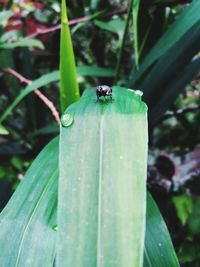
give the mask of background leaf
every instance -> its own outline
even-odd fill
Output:
[[[6,21],[7,23],[7,21],[13,14],[14,13],[10,10],[4,10],[6,11],[1,11],[0,14],[0,25],[3,25]]]
[[[13,42],[1,43],[0,45],[0,49],[12,49],[18,47],[35,47],[40,49],[44,49],[44,46],[40,40],[34,39],[33,39],[24,38],[19,40],[15,42]]]
[[[147,221],[146,228],[145,242],[144,259],[144,267],[179,267],[179,264],[168,232],[167,228],[157,207],[154,201],[149,193],[147,195],[147,210],[146,223]]]
[[[134,76],[131,82],[131,83],[135,83],[137,80],[141,78],[141,77],[148,68],[171,47],[178,41],[179,41],[182,36],[196,24],[200,22],[200,1],[196,0],[193,0],[191,4],[186,8],[184,9],[182,13],[163,35],[157,43],[152,49],[146,57],[140,66],[139,70]]]
[[[76,71],[77,69],[77,74],[81,76],[85,76],[100,77],[113,77],[115,73],[113,69],[102,68],[97,66],[77,66]]]
[[[36,159],[27,173],[24,179],[19,186],[0,216],[0,248],[2,253],[0,255],[0,266],[21,266],[37,267],[41,266],[46,267],[52,267],[55,256],[55,236],[57,196],[58,163],[58,153],[54,153],[58,148],[58,138],[57,138],[50,142]]]

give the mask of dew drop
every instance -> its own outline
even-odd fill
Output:
[[[160,243],[158,243],[158,246],[161,247],[163,245]]]
[[[123,159],[123,156],[121,154],[119,158],[122,159]]]
[[[72,116],[69,114],[66,113],[62,115],[61,119],[61,123],[63,127],[67,127],[71,126],[74,120]]]
[[[140,96],[144,95],[143,94],[143,92],[139,90],[135,90],[135,94],[136,94]]]

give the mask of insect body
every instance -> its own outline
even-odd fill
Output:
[[[110,96],[111,100],[112,98],[112,87],[110,87],[106,85],[99,85],[101,86],[97,86],[96,91],[97,99],[98,101],[101,96],[107,97],[105,96]]]

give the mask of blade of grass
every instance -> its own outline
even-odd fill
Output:
[[[162,94],[159,99],[152,108],[150,114],[149,119],[152,124],[156,122],[162,115],[172,104],[178,96],[185,88],[200,70],[200,59],[197,59],[189,64],[179,75],[177,75],[176,79],[172,80],[168,85],[166,89],[166,93]]]
[[[139,45],[139,41],[138,37],[139,39],[138,32],[138,19],[140,4],[140,0],[133,0],[133,19],[134,35],[134,45],[135,59],[135,63],[136,69],[138,69],[139,63],[139,49],[140,51]]]
[[[76,75],[76,71],[74,55],[71,38],[70,34],[70,30],[68,25],[67,10],[66,4],[65,0],[62,0],[62,9],[61,28],[61,32],[60,53],[60,80],[61,78],[60,85],[60,95],[61,111],[63,112],[68,106],[69,105],[79,99],[80,95],[79,94],[79,89]]]
[[[176,20],[169,28],[152,49],[146,57],[140,66],[140,68],[131,79],[131,82],[129,82],[129,86],[130,86],[136,83],[142,76],[149,67],[170,48],[190,29],[196,24],[200,21],[200,1],[198,0],[194,0],[189,6],[184,9],[182,13]]]
[[[128,12],[126,20],[126,22],[123,34],[122,41],[120,48],[119,56],[117,62],[115,73],[115,75],[114,82],[112,83],[116,84],[119,78],[120,71],[122,60],[123,53],[126,39],[128,31],[129,24],[131,17],[133,1],[134,0],[130,0],[129,3]]]

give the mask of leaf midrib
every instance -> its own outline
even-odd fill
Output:
[[[99,125],[100,130],[99,137],[99,167],[98,192],[98,212],[97,237],[97,262],[96,266],[99,267],[101,267],[101,221],[102,203],[102,181],[103,163],[103,141],[104,143],[103,134],[103,125],[104,119],[103,115],[101,115],[100,122],[100,127]]]

